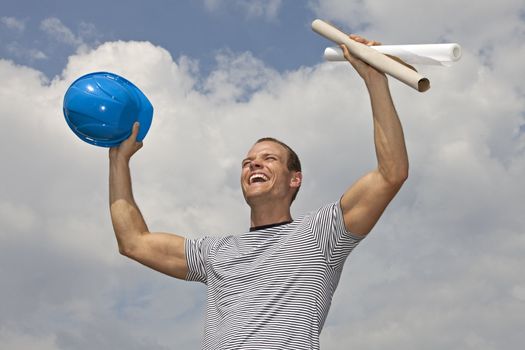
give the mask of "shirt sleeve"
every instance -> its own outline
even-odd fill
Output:
[[[209,237],[204,237],[196,239],[185,239],[185,252],[188,271],[186,278],[187,281],[194,281],[201,282],[205,284],[207,283],[207,275],[210,251],[212,243]]]
[[[347,231],[344,223],[342,209],[338,200],[337,202],[329,204],[321,208],[312,214],[312,231],[319,247],[321,250],[328,264],[333,268],[342,268],[346,259],[350,253],[358,244],[364,238],[361,236],[357,236]]]

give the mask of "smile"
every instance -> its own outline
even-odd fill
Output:
[[[249,181],[250,184],[264,182],[268,181],[269,179],[267,176],[261,173],[255,173],[250,176]]]

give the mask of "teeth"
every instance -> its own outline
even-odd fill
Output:
[[[267,181],[268,179],[268,177],[267,176],[263,174],[258,173],[250,176],[250,183],[252,183],[257,179],[262,179],[263,181]]]

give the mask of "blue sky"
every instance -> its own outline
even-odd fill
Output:
[[[249,51],[272,67],[280,71],[298,68],[302,65],[311,65],[319,62],[324,44],[322,39],[312,34],[310,25],[315,13],[307,5],[297,6],[296,2],[279,2],[278,16],[270,13],[252,14],[242,6],[208,5],[201,1],[103,1],[98,0],[86,2],[49,1],[8,1],[3,7],[3,13],[21,20],[24,30],[2,27],[0,37],[4,43],[16,43],[21,50],[37,50],[43,53],[47,58],[38,58],[14,52],[4,45],[0,48],[2,56],[30,65],[41,70],[51,77],[60,73],[67,61],[67,57],[77,49],[75,43],[43,29],[42,22],[47,18],[57,18],[63,26],[69,30],[75,40],[91,45],[105,41],[124,40],[149,41],[166,49],[175,57],[186,55],[198,58],[202,69],[209,72],[214,63],[214,52],[228,48],[234,51]]]
[[[0,116],[2,121],[0,193],[0,349],[18,350],[109,349],[199,349],[203,328],[205,287],[176,280],[149,270],[119,255],[109,219],[107,149],[85,144],[70,131],[62,116],[62,99],[70,83],[83,74],[103,70],[121,74],[141,87],[156,110],[143,148],[131,159],[134,193],[151,230],[173,232],[190,237],[244,232],[250,217],[239,187],[240,162],[255,139],[272,135],[290,144],[302,159],[304,182],[292,209],[294,217],[339,199],[346,187],[375,166],[370,105],[364,84],[347,63],[322,62],[321,55],[328,42],[311,31],[310,22],[317,17],[334,22],[339,27],[388,44],[456,42],[463,47],[463,58],[450,67],[416,66],[431,82],[431,89],[422,94],[390,78],[391,91],[404,128],[410,160],[410,177],[371,234],[350,254],[320,340],[323,349],[441,349],[516,350],[523,348],[522,328],[525,323],[525,218],[523,211],[525,160],[525,71],[521,68],[525,50],[524,4],[518,1],[474,2],[467,0],[422,1],[352,0],[204,0],[196,1],[122,1],[116,2],[2,1],[0,13]]]

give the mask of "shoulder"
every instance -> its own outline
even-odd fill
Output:
[[[194,238],[185,238],[185,247],[186,251],[198,251],[199,253],[208,255],[211,252],[217,249],[217,247],[226,244],[232,240],[234,236],[233,235],[223,236],[213,236],[205,235],[205,236]]]
[[[312,211],[305,215],[306,219],[311,219],[317,222],[321,221],[332,221],[338,218],[343,216],[342,211],[340,201],[331,202],[324,205]]]

